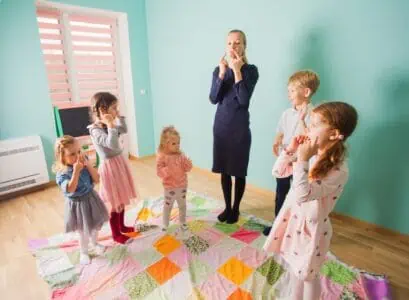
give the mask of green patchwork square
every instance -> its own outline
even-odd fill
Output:
[[[258,272],[267,278],[267,282],[271,285],[273,286],[284,272],[284,269],[271,257],[266,261],[259,267],[257,269]]]
[[[198,236],[194,235],[193,235],[187,239],[183,241],[186,246],[191,253],[195,255],[198,255],[206,251],[209,247],[209,243],[205,240]]]
[[[151,265],[160,260],[163,256],[162,254],[155,250],[155,248],[151,248],[143,251],[132,254],[131,257],[141,264],[145,268],[149,267]]]
[[[235,232],[240,228],[239,225],[235,224],[230,224],[217,222],[213,227],[220,231],[228,235],[229,235]]]
[[[321,273],[330,279],[334,282],[340,284],[344,286],[348,285],[357,279],[356,274],[351,271],[346,267],[340,264],[335,261],[328,261],[322,266],[321,271]]]
[[[123,245],[119,245],[121,246],[116,246],[110,251],[105,253],[104,256],[109,261],[109,265],[114,265],[122,261],[127,257],[129,256],[129,253],[127,247]]]
[[[142,272],[137,275],[137,276],[126,281],[124,286],[128,293],[131,299],[140,299],[146,296],[151,293],[154,289],[158,287],[158,285],[154,279],[147,273],[146,272]]]
[[[257,222],[256,220],[250,219],[245,223],[244,223],[242,227],[246,229],[260,232],[264,232],[263,231],[266,226],[262,224]]]
[[[195,210],[190,210],[187,212],[188,216],[193,217],[203,217],[209,215],[209,210],[207,209],[193,209]]]
[[[198,285],[202,283],[208,276],[210,274],[213,272],[211,268],[211,267],[197,259],[190,261],[189,264],[188,270],[191,277],[191,281],[192,281],[194,285]]]
[[[192,203],[192,204],[198,207],[199,207],[203,206],[206,202],[206,200],[205,199],[201,197],[196,196],[194,197],[189,201]]]
[[[80,274],[78,272],[75,268],[72,268],[56,274],[44,277],[44,279],[50,287],[52,289],[57,289],[57,288],[61,289],[66,287],[71,286],[77,283]]]

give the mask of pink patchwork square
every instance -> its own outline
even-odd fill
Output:
[[[177,249],[167,256],[169,260],[170,260],[177,265],[182,269],[185,269],[188,265],[191,260],[192,262],[192,255],[185,245],[183,245]]]
[[[343,288],[341,285],[334,283],[329,279],[325,276],[321,276],[321,279],[322,299],[335,300],[340,299],[342,292]]]
[[[209,243],[209,246],[212,246],[216,244],[223,238],[223,234],[219,231],[215,229],[212,227],[208,228],[206,228],[206,229],[197,234],[199,236],[205,240]]]
[[[267,255],[264,251],[260,251],[250,246],[245,246],[236,256],[239,260],[245,263],[249,266],[253,268],[257,268],[264,262],[267,257]]]
[[[199,286],[200,293],[207,299],[226,299],[237,287],[223,276],[217,273],[215,273]]]
[[[249,244],[260,236],[260,232],[249,230],[242,228],[240,229],[231,235],[232,238],[235,238],[241,241]]]

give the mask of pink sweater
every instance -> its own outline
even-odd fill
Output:
[[[157,154],[157,175],[161,178],[163,182],[163,186],[167,189],[172,188],[180,188],[187,187],[187,174],[192,168],[192,164],[188,158],[183,154]]]

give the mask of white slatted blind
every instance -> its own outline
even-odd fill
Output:
[[[40,40],[47,72],[50,96],[53,102],[57,104],[63,102],[67,102],[72,101],[71,85],[69,80],[67,63],[66,58],[66,54],[63,36],[62,16],[60,12],[56,11],[39,9],[37,12],[37,17],[40,35]]]
[[[42,47],[49,80],[50,93],[53,103],[58,106],[63,102],[88,102],[93,94],[102,91],[108,91],[119,97],[120,84],[118,66],[116,62],[117,54],[117,30],[115,18],[93,16],[41,9],[38,9],[37,13]]]

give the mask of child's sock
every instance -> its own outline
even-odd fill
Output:
[[[87,233],[80,231],[79,233],[79,237],[80,255],[80,263],[81,265],[85,265],[90,263],[90,258],[88,254],[88,248],[89,238],[88,233]]]
[[[92,245],[94,250],[97,255],[102,255],[105,251],[105,246],[102,245],[97,242],[98,240],[98,232],[95,230],[93,230],[91,234],[91,245]]]

